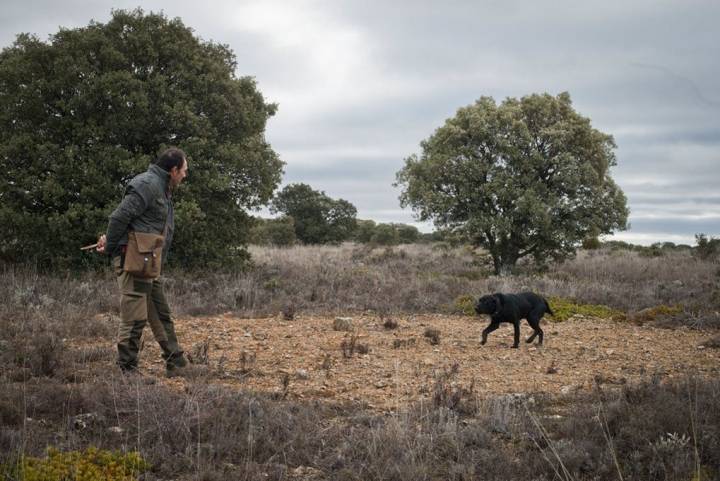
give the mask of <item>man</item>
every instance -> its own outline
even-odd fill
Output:
[[[134,177],[127,186],[122,201],[110,216],[107,232],[99,237],[97,251],[111,257],[121,293],[121,320],[117,344],[118,354],[117,364],[124,373],[136,373],[141,337],[145,324],[149,322],[154,335],[161,348],[168,376],[180,375],[187,362],[179,345],[169,307],[165,297],[162,278],[142,278],[125,272],[123,268],[129,231],[166,235],[161,258],[164,265],[172,239],[174,227],[172,193],[187,175],[188,164],[184,152],[177,148],[169,148],[163,152],[147,171]]]

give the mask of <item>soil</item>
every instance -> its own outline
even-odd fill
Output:
[[[578,390],[590,390],[597,384],[620,386],[656,375],[669,379],[691,373],[701,376],[718,376],[720,372],[720,350],[702,344],[718,332],[679,328],[671,330],[601,319],[576,317],[561,323],[543,322],[545,337],[543,346],[521,342],[520,349],[512,349],[513,328],[507,323],[491,334],[486,345],[479,344],[480,333],[488,321],[466,316],[422,315],[392,318],[398,325],[393,329],[384,328],[385,320],[371,316],[352,316],[352,332],[334,330],[334,324],[345,324],[332,317],[297,316],[292,320],[277,318],[250,319],[227,315],[176,320],[178,335],[187,352],[200,361],[205,346],[208,360],[203,368],[212,382],[240,388],[273,393],[292,399],[322,399],[363,403],[377,410],[393,410],[410,402],[431,397],[436,379],[458,366],[450,380],[454,385],[484,396],[512,393],[537,393],[560,394]],[[181,388],[193,379],[163,378],[164,370],[157,346],[151,340],[146,343],[141,362],[145,371],[158,377],[161,382]],[[428,329],[439,330],[439,343],[435,344],[425,334]],[[533,332],[525,323],[520,333],[524,340]],[[350,348],[353,332],[356,337],[353,353]]]

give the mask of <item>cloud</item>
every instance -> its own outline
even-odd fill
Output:
[[[720,61],[719,2],[712,0],[602,2],[493,0],[436,2],[427,0],[388,2],[373,0],[224,1],[152,0],[143,3],[144,8],[180,18],[202,38],[230,45],[238,58],[238,75],[253,75],[267,100],[279,103],[279,112],[268,123],[267,138],[287,163],[285,183],[302,182],[354,203],[363,217],[412,222],[411,211],[399,209],[398,194],[392,183],[406,156],[419,151],[419,144],[460,108],[487,94],[499,101],[532,93],[570,91],[576,110],[591,119],[593,127],[615,136],[618,164],[611,172],[628,197],[632,230],[621,235],[644,242],[681,238],[691,242],[695,231],[720,236],[717,187],[720,183]],[[72,28],[86,25],[91,18],[107,22],[111,8],[136,8],[130,0],[98,1],[5,0],[0,11],[0,45],[10,45],[16,32],[36,32],[42,40],[62,26]]]

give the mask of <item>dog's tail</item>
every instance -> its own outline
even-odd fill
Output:
[[[543,298],[543,300],[545,304],[546,308],[546,312],[553,316],[554,316],[554,312],[552,311],[548,302],[547,299]]]

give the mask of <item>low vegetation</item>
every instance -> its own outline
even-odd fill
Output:
[[[602,305],[580,304],[568,299],[560,297],[550,297],[548,301],[554,314],[548,316],[548,318],[557,321],[564,321],[576,315],[591,317],[608,318],[619,320],[626,320],[625,312]]]
[[[20,456],[15,464],[9,462],[0,469],[0,473],[7,479],[21,479],[27,481],[49,481],[80,480],[127,481],[135,479],[150,467],[137,452],[131,452],[125,453],[104,451],[91,447],[83,451],[74,451],[62,452],[52,448],[48,449],[47,457]]]

